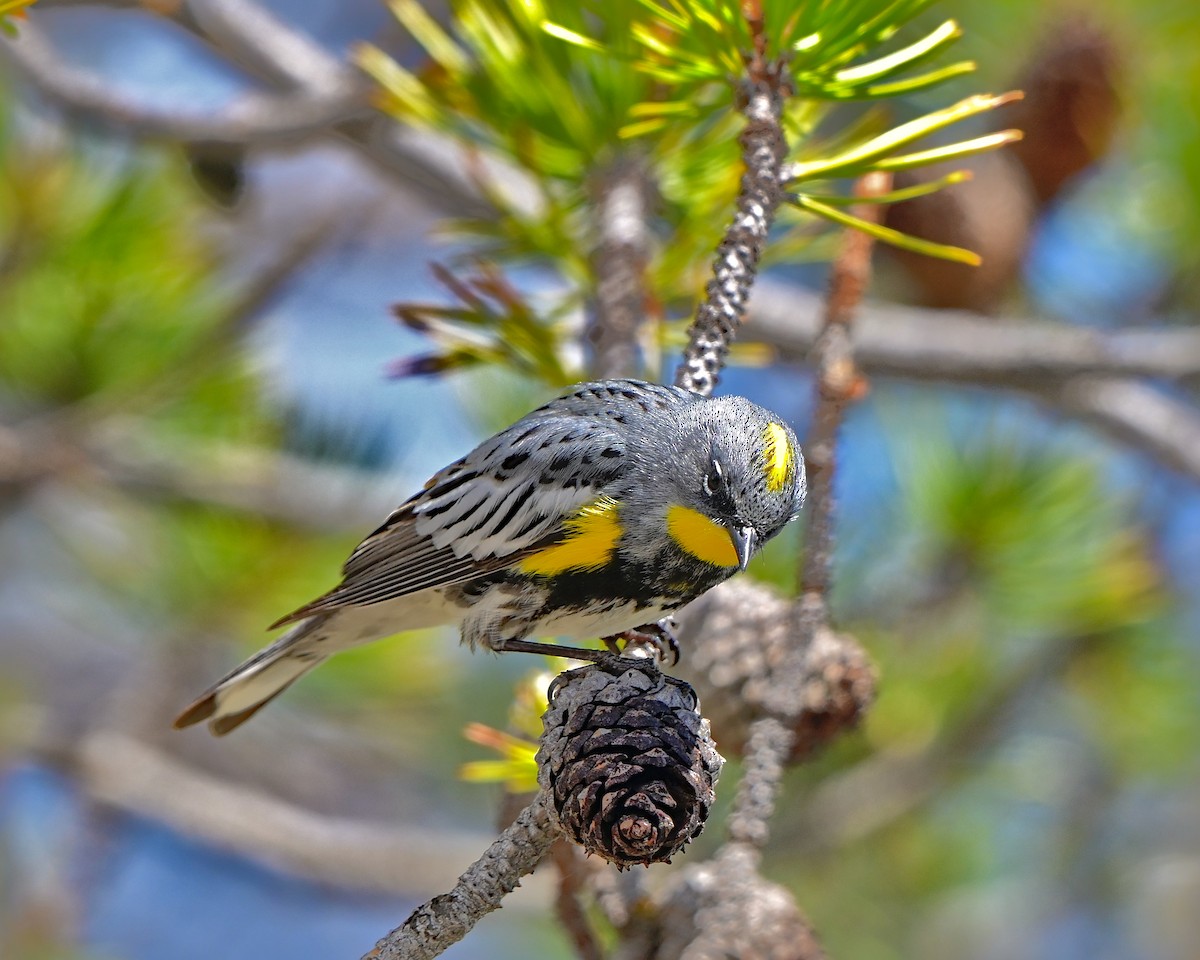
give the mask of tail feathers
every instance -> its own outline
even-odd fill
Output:
[[[325,655],[315,650],[309,634],[326,618],[317,617],[303,623],[229,673],[184,710],[174,721],[173,726],[178,730],[206,720],[213,735],[224,735],[242,724],[306,673],[325,659]]]

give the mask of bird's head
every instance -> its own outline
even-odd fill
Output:
[[[757,549],[797,516],[806,493],[804,460],[793,431],[781,418],[742,397],[720,397],[696,406],[700,418],[694,433],[678,437],[683,448],[677,451],[679,499],[667,512],[668,532],[681,548],[699,558],[721,566],[745,568]]]

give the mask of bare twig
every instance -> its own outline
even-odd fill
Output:
[[[45,480],[84,476],[140,497],[192,503],[269,518],[304,529],[332,533],[347,532],[369,525],[391,509],[406,487],[380,475],[312,462],[275,451],[249,446],[196,444],[167,449],[153,439],[153,432],[130,420],[81,424],[37,420],[16,425],[0,424],[0,494],[21,492]]]
[[[149,441],[149,434],[127,424],[102,432],[82,448],[87,466],[104,481],[144,497],[195,502],[269,518],[310,530],[341,533],[374,522],[395,505],[397,489],[384,479],[358,471],[320,465],[281,453],[249,447],[215,446],[167,451]]]
[[[511,208],[525,212],[535,211],[537,193],[524,173],[498,159],[467,150],[448,136],[404,127],[385,114],[376,112],[342,120],[330,130],[375,164],[380,171],[399,181],[446,216],[487,218],[495,215],[495,209],[480,189],[481,179],[503,194]],[[187,0],[174,14],[182,25],[268,83],[288,89],[299,87],[313,94],[328,85],[359,82],[358,71],[346,65],[252,0]]]
[[[487,218],[496,212],[478,188],[480,168],[486,171],[487,180],[520,210],[529,210],[536,191],[528,189],[528,178],[514,168],[491,157],[470,156],[446,135],[406,129],[382,113],[368,110],[360,98],[364,85],[356,70],[344,64],[261,7],[246,0],[191,0],[161,9],[226,57],[284,94],[272,98],[257,94],[250,98],[251,115],[232,115],[228,110],[199,116],[183,111],[181,124],[176,122],[178,111],[152,108],[124,97],[115,101],[96,85],[95,76],[68,67],[69,83],[61,89],[56,85],[58,61],[43,65],[27,50],[19,62],[14,57],[30,25],[22,24],[22,39],[0,43],[0,53],[6,53],[30,82],[83,118],[90,118],[134,137],[177,138],[182,145],[210,147],[214,144],[271,144],[285,138],[285,117],[269,119],[267,136],[250,122],[261,115],[259,104],[329,104],[330,115],[322,126],[297,124],[296,120],[315,119],[317,107],[310,117],[292,116],[290,136],[334,134],[355,148],[381,171],[417,193],[446,216]],[[345,97],[355,109],[335,110],[338,99]],[[135,4],[109,0],[114,7]]]
[[[558,837],[558,831],[552,824],[548,802],[544,794],[540,793],[474,864],[463,873],[452,890],[431,900],[417,909],[402,925],[388,933],[363,960],[429,960],[463,938],[480,918],[500,906],[500,901],[518,885],[521,878],[532,871]]]
[[[745,169],[740,188],[735,216],[724,234],[713,263],[713,274],[689,331],[689,342],[675,377],[676,384],[703,395],[711,395],[730,345],[742,320],[770,227],[783,196],[779,174],[788,149],[782,130],[782,113],[788,85],[784,63],[777,63],[760,69],[761,76],[742,91],[742,112],[748,121],[739,139]]]
[[[767,716],[752,721],[744,752],[745,758],[743,773],[729,818],[727,830],[729,842],[757,849],[762,847],[768,839],[768,823],[774,812],[784,768],[784,762],[790,754],[795,737],[794,727],[773,716]]]
[[[804,446],[808,478],[807,527],[801,584],[801,644],[805,646],[829,619],[825,599],[829,587],[832,549],[833,481],[837,435],[847,406],[861,391],[862,380],[855,364],[850,326],[870,278],[873,237],[860,231],[848,230],[843,237],[842,249],[832,266],[823,326],[811,353],[816,372],[817,401],[807,441]],[[862,177],[856,187],[856,194],[868,200],[890,190],[891,177],[878,172]],[[879,210],[868,202],[856,207],[856,216],[878,222]],[[811,626],[804,623],[804,617],[816,617]]]

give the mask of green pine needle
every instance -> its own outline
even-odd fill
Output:
[[[868,169],[889,169],[879,163],[895,150],[959,121],[991,110],[1020,98],[1020,92],[1011,92],[998,96],[983,94],[971,96],[950,107],[926,115],[892,129],[834,157],[794,164],[789,171],[791,181],[797,181],[832,176],[849,176]],[[946,158],[960,155],[951,151]],[[955,147],[942,149],[953,151]]]
[[[978,267],[982,262],[982,258],[972,251],[950,245],[940,244],[918,238],[884,226],[865,220],[804,195],[796,195],[788,201],[801,209],[847,227],[859,230],[884,243],[913,252]]]
[[[893,172],[921,167],[949,160],[956,160],[980,153],[990,151],[1019,140],[1023,137],[1023,131],[1011,129],[942,147],[883,159],[875,163],[871,169]]]

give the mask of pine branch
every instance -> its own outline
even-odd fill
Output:
[[[769,836],[768,820],[773,812],[784,768],[795,741],[794,725],[787,722],[801,706],[783,691],[798,690],[806,668],[806,656],[819,631],[830,627],[827,602],[833,542],[833,483],[836,439],[847,407],[860,391],[860,377],[854,364],[850,332],[851,322],[869,280],[873,239],[866,233],[848,230],[844,236],[842,249],[832,267],[822,330],[813,348],[813,362],[816,368],[818,400],[805,450],[809,482],[806,549],[804,554],[802,591],[792,610],[795,621],[791,647],[779,669],[784,676],[795,676],[796,683],[780,682],[778,675],[772,686],[776,692],[768,713],[751,723],[746,749],[745,770],[730,818],[729,841],[761,847]],[[890,174],[873,173],[860,178],[855,193],[867,201],[890,190]],[[856,207],[854,214],[864,219],[876,219],[879,210],[867,202]]]
[[[450,892],[436,897],[420,907],[400,926],[388,933],[362,960],[428,960],[462,939],[482,917],[498,908],[502,899],[519,885],[520,879],[534,869],[559,835],[551,820],[549,806],[544,794],[539,793],[531,803],[474,864],[467,869]]]
[[[493,206],[478,190],[479,168],[485,168],[488,181],[513,199],[531,195],[521,172],[492,158],[471,156],[448,137],[407,129],[381,113],[367,109],[359,73],[251,0],[187,0],[160,10],[206,43],[218,54],[280,92],[274,95],[256,92],[229,109],[200,114],[176,107],[161,110],[128,97],[114,98],[99,77],[45,54],[53,49],[43,38],[39,46],[21,46],[37,26],[25,21],[17,39],[0,41],[0,53],[35,87],[73,115],[135,138],[166,139],[184,146],[238,145],[271,146],[299,138],[333,135],[348,143],[383,172],[449,216],[485,218],[496,215]],[[105,5],[120,8],[137,4],[111,0]],[[324,106],[329,108],[323,122],[317,123]],[[339,98],[345,99],[344,108],[337,108]]]
[[[782,200],[781,171],[788,150],[782,127],[782,114],[788,87],[784,64],[775,63],[755,80],[748,81],[743,93],[742,112],[748,121],[739,139],[745,166],[734,217],[720,243],[713,264],[713,275],[688,334],[689,341],[674,383],[705,396],[712,394],[730,345],[745,314],[751,287],[754,282],[771,225]]]
[[[828,624],[826,597],[830,583],[833,540],[833,482],[837,436],[849,403],[861,392],[862,379],[855,365],[850,326],[870,279],[873,238],[864,232],[849,230],[844,235],[842,248],[832,267],[822,330],[813,347],[812,360],[816,370],[817,402],[810,431],[804,447],[808,479],[807,528],[801,585],[801,645],[808,645],[819,628]],[[891,188],[891,174],[875,173],[862,177],[856,185],[855,194],[867,201],[853,211],[857,217],[877,223],[880,209],[869,202],[870,197],[884,194]]]
[[[277,87],[310,90],[329,89],[359,83],[357,72],[347,67],[301,31],[292,29],[266,8],[248,0],[182,0],[172,14],[182,25],[217,47],[220,53]]]
[[[769,837],[769,822],[774,812],[786,760],[791,752],[796,735],[794,727],[773,716],[766,716],[752,722],[745,750],[744,770],[728,821],[728,839],[730,843],[760,849]]]

